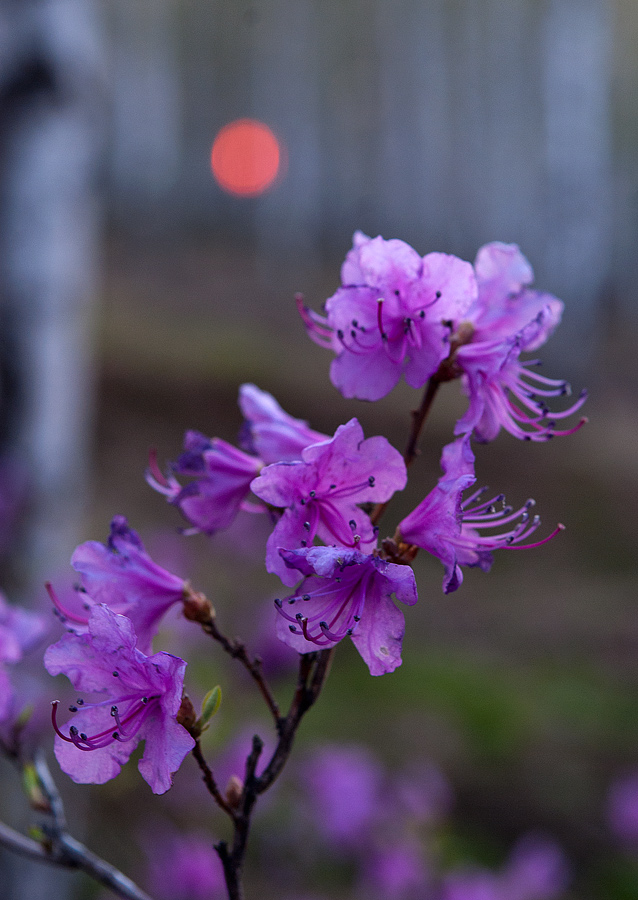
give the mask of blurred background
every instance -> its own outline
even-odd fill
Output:
[[[547,374],[590,387],[587,428],[546,445],[520,444],[507,434],[477,452],[477,477],[516,503],[534,495],[546,526],[563,520],[568,531],[542,549],[498,556],[491,574],[470,571],[459,593],[444,598],[437,561],[418,560],[419,606],[408,612],[403,668],[372,681],[352,647],[341,648],[325,697],[304,725],[300,753],[326,741],[366,747],[390,773],[436,766],[454,798],[422,846],[446,865],[504,866],[521,835],[541,833],[560,843],[573,875],[563,897],[638,899],[638,827],[628,838],[610,823],[609,790],[638,769],[637,467],[638,211],[638,6],[624,0],[1,0],[0,15],[0,568],[9,599],[37,605],[45,578],[71,584],[70,555],[79,540],[106,539],[111,516],[124,513],[161,560],[209,594],[228,630],[256,640],[255,606],[268,618],[278,582],[262,574],[264,535],[254,520],[212,540],[178,536],[179,516],[143,483],[150,446],[163,461],[177,458],[188,427],[234,441],[242,421],[236,403],[238,384],[250,380],[274,394],[287,411],[327,434],[356,414],[368,435],[383,433],[402,448],[417,395],[404,385],[374,406],[342,399],[328,381],[329,354],[308,342],[293,305],[296,290],[316,309],[339,285],[339,268],[356,229],[473,260],[478,247],[492,239],[518,243],[534,267],[537,286],[566,301],[564,322],[543,353]],[[91,792],[63,782],[81,836],[142,880],[142,845],[106,823],[135,821],[140,836],[150,794],[132,768],[111,785]],[[208,645],[195,642],[192,694],[222,682],[226,700],[206,747],[211,760],[259,710],[246,685]],[[292,843],[291,857],[305,862],[287,883],[270,869],[254,896],[334,897],[372,895],[369,882],[355,880],[355,858],[335,866]],[[446,387],[426,432],[410,498],[389,511],[388,531],[435,484],[440,453],[465,405],[456,383]],[[0,868],[7,898],[96,896],[81,878],[30,869],[3,853]],[[225,830],[197,789],[193,768],[190,782],[162,806],[167,827]],[[296,822],[287,799],[256,838],[252,877],[273,854],[273,828]],[[272,670],[284,696],[291,686],[284,664]],[[7,791],[7,817],[19,822],[20,800]],[[433,896],[411,883],[413,894],[383,893],[392,900]]]

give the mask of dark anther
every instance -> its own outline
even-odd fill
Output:
[[[440,299],[441,295],[442,297],[441,291],[437,290],[435,294],[436,299]]]
[[[359,622],[361,618],[360,616],[356,615],[354,615],[353,618],[355,622]]]
[[[78,706],[80,706],[84,705],[84,701],[82,698],[78,698],[76,702]]]
[[[76,713],[78,710],[77,706],[69,706],[69,711],[73,713]]]
[[[143,704],[147,704],[148,702],[148,698],[143,696],[141,701]]]
[[[298,621],[302,621],[303,619],[303,614],[300,612],[298,612],[295,617]]]
[[[280,609],[282,608],[282,600],[278,598],[277,597],[274,601],[275,605]]]
[[[336,484],[331,484],[329,487],[330,490],[332,490],[336,488]]]
[[[356,521],[353,519],[352,518],[349,522],[349,526],[353,531],[356,527]]]
[[[309,493],[310,498],[314,498],[316,496],[316,492],[315,490],[311,490]]]
[[[425,311],[423,310],[422,309],[419,313],[419,317],[422,319],[426,318],[425,317]]]
[[[301,542],[301,546],[303,547],[307,547],[307,542],[306,540],[302,540]]]
[[[352,326],[356,328],[358,327],[358,321],[355,319],[353,319],[352,322]]]
[[[119,740],[119,733],[116,731],[115,730],[112,734],[112,738],[116,740]]]
[[[118,713],[118,707],[115,705],[113,705],[110,712],[111,716],[115,717]]]
[[[117,671],[113,671],[113,677],[119,677],[119,673]]]
[[[87,741],[88,739],[88,738],[86,733],[80,733],[79,737],[84,741]]]
[[[343,339],[344,335],[343,331],[340,328],[337,332],[337,337],[341,340]]]
[[[394,292],[397,297],[400,296],[400,291],[397,289],[396,288]]]
[[[307,601],[309,601],[311,598],[309,594],[305,594],[302,596],[302,600]]]
[[[350,333],[352,338],[355,339],[357,335],[356,336],[356,332],[353,328]]]
[[[293,634],[297,634],[299,633],[294,625],[288,625],[289,629]]]
[[[310,523],[307,521],[303,523],[303,528],[307,531],[311,530],[310,529]]]
[[[370,475],[368,479],[368,483],[370,487],[373,487],[375,483],[375,476]]]
[[[346,634],[347,636],[351,636],[353,634],[353,630],[354,629],[351,628],[347,629]]]
[[[69,730],[71,735],[74,736],[78,735],[78,730],[76,726],[72,725]]]
[[[303,506],[305,506],[306,500],[302,498],[300,501],[300,505]]]
[[[294,605],[294,604],[298,598],[296,597],[292,597],[288,599],[289,606],[290,605]]]

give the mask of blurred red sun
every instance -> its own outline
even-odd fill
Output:
[[[272,186],[280,170],[282,154],[278,140],[268,126],[256,120],[245,118],[226,124],[218,133],[214,141],[211,154],[211,167],[218,184],[226,191],[232,194],[247,197],[258,196]]]

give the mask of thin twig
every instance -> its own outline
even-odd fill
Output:
[[[150,896],[114,866],[102,859],[70,835],[67,830],[67,822],[63,802],[43,755],[38,753],[32,763],[46,804],[33,806],[49,814],[49,820],[39,826],[43,840],[27,837],[0,821],[0,845],[35,861],[67,869],[80,870],[124,900],[153,900]],[[12,748],[3,743],[0,749],[19,767],[32,764],[23,758],[20,746],[17,741]]]
[[[57,833],[57,829],[44,826],[43,831],[48,839],[45,844],[23,835],[0,821],[0,844],[5,847],[21,855],[38,862],[62,868],[80,870],[124,900],[152,900],[152,898],[119,870],[99,857],[78,841],[66,833]]]
[[[217,627],[216,620],[214,613],[205,621],[200,623],[204,631],[220,644],[227,654],[233,658],[239,660],[257,684],[278,728],[281,720],[281,713],[277,702],[263,674],[261,658],[257,657],[251,659],[243,642],[237,639],[231,640],[224,635]]]
[[[442,380],[435,374],[429,379],[419,408],[411,411],[412,423],[405,451],[403,456],[406,467],[410,466],[418,454],[418,441],[424,424],[431,408],[434,399]],[[389,501],[376,504],[370,516],[371,523],[376,526],[388,505]]]
[[[224,868],[229,900],[244,900],[241,876],[250,826],[252,810],[258,797],[270,787],[282,771],[289,757],[297,730],[304,715],[317,700],[330,669],[334,648],[301,655],[297,683],[287,716],[278,720],[278,740],[276,748],[261,775],[256,776],[256,766],[263,747],[261,739],[255,734],[252,750],[247,760],[245,779],[241,796],[236,810],[230,812],[234,827],[232,850],[226,841],[220,841],[215,847]]]
[[[227,802],[221,793],[218,787],[212,771],[203,756],[200,741],[196,740],[192,753],[196,760],[202,773],[203,780],[208,790],[222,810],[228,814],[231,818],[234,818],[234,811]]]

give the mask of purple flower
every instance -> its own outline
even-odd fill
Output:
[[[315,547],[294,551],[281,550],[281,555],[290,568],[301,572],[305,577],[293,595],[275,602],[281,616],[277,632],[283,641],[301,653],[333,646],[346,636],[350,637],[369,668],[371,675],[381,675],[392,671],[401,664],[401,650],[404,631],[404,616],[391,599],[393,594],[402,603],[413,605],[417,600],[417,588],[411,567],[387,562],[375,556],[366,556],[356,550],[348,550],[331,547]]]
[[[508,900],[554,900],[562,894],[568,886],[570,879],[569,865],[560,846],[550,839],[539,835],[529,834],[519,840],[515,846],[505,867],[501,873],[501,881],[504,897]]]
[[[638,845],[638,771],[617,779],[612,784],[608,795],[606,807],[607,820],[615,836],[620,839],[623,843],[634,847]]]
[[[107,545],[94,541],[88,541],[78,546],[72,555],[71,564],[80,575],[83,589],[84,611],[80,612],[64,607],[50,587],[49,592],[56,607],[64,620],[68,620],[75,631],[85,630],[88,625],[90,609],[97,604],[105,604],[114,612],[129,617],[137,634],[138,648],[148,654],[160,620],[171,606],[188,598],[191,592],[188,583],[159,566],[149,557],[139,536],[129,527],[125,517],[117,516],[112,520],[110,534]]]
[[[55,753],[62,770],[76,782],[102,784],[116,776],[140,740],[145,740],[144,754],[137,766],[154,793],[164,793],[172,784],[171,776],[194,745],[193,739],[175,719],[181,705],[185,661],[163,652],[148,657],[136,648],[136,636],[132,624],[126,617],[117,615],[104,605],[98,605],[91,612],[87,633],[79,635],[68,633],[47,649],[44,659],[46,669],[52,675],[65,674],[78,691],[104,694],[106,699],[88,704],[81,697],[69,710],[75,715],[60,728],[56,719],[58,700],[53,703],[53,722],[56,732]]]
[[[451,872],[445,877],[441,894],[441,900],[510,900],[503,892],[497,875],[489,870],[476,867],[468,867]]]
[[[300,305],[300,311],[310,337],[317,343],[338,353],[331,366],[331,380],[344,396],[375,401],[388,394],[404,374],[408,384],[416,388],[421,387],[449,354],[449,321],[460,321],[478,295],[472,265],[453,256],[441,253],[431,253],[422,258],[407,244],[399,240],[385,240],[380,236],[372,239],[357,231],[341,271],[342,287],[327,301],[325,318]]]
[[[209,839],[197,833],[183,834],[158,833],[144,842],[149,862],[149,878],[151,893],[159,900],[210,900],[217,896],[222,897],[225,893],[225,885],[222,867]]]
[[[383,773],[377,761],[367,749],[359,746],[333,746],[327,745],[314,753],[304,764],[303,786],[309,794],[313,809],[312,820],[320,830],[323,837],[337,848],[367,846],[371,830],[384,813]]]
[[[165,477],[158,468],[155,458],[151,456],[147,480],[152,487],[165,495],[168,501],[178,507],[187,520],[191,523],[193,532],[203,532],[211,535],[217,530],[227,528],[234,520],[240,509],[257,511],[254,505],[248,506],[246,502],[251,483],[264,464],[260,459],[245,453],[220,438],[209,439],[196,431],[188,431],[185,436],[183,453],[172,466],[173,471],[181,475],[191,476],[194,480],[184,487],[172,476]]]
[[[538,360],[521,362],[520,353],[535,350],[546,341],[561,320],[563,303],[551,295],[528,289],[534,277],[530,264],[514,244],[491,243],[480,248],[475,263],[479,297],[463,318],[455,320],[456,330],[451,342],[461,344],[455,349],[454,362],[463,377],[464,389],[469,399],[469,409],[457,424],[455,434],[473,433],[478,441],[492,441],[502,427],[520,439],[545,441],[554,436],[574,433],[586,420],[569,429],[557,431],[556,422],[574,414],[585,402],[587,392],[582,392],[577,401],[565,410],[551,413],[547,403],[551,398],[569,395],[571,390],[568,382],[548,378],[535,371]]]
[[[405,486],[407,478],[406,467],[400,454],[382,436],[364,439],[362,428],[355,418],[338,428],[333,438],[302,450],[302,459],[297,462],[273,464],[265,468],[251,484],[253,493],[268,504],[284,510],[267,543],[266,568],[280,577],[285,584],[293,585],[296,577],[287,567],[279,553],[280,548],[291,549],[310,545],[316,535],[327,543],[370,551],[376,545],[376,534],[368,516],[360,509],[358,504],[383,502]]]
[[[476,566],[487,572],[492,564],[492,551],[501,548],[523,549],[539,546],[554,537],[565,526],[559,525],[546,539],[533,543],[522,543],[539,527],[540,519],[537,515],[530,521],[529,510],[535,503],[530,499],[517,511],[505,505],[503,494],[484,502],[479,500],[485,489],[477,490],[463,501],[463,492],[475,483],[474,457],[467,434],[443,448],[441,463],[444,475],[435,487],[424,499],[398,526],[398,531],[403,542],[423,548],[441,560],[445,570],[443,589],[446,594],[456,590],[463,581],[461,565]],[[480,532],[505,526],[505,530],[495,534],[484,535]]]
[[[21,608],[9,605],[0,593],[0,722],[4,721],[12,713],[14,696],[9,676],[4,666],[19,663],[24,653],[33,647],[45,633],[46,627],[43,618],[36,614]]]
[[[306,422],[292,417],[283,410],[271,394],[261,390],[252,384],[244,384],[240,387],[239,404],[246,421],[242,434],[241,444],[244,450],[257,456],[266,464],[299,460],[303,449],[312,444],[329,440],[328,436],[310,429]]]
[[[544,837],[530,834],[518,841],[504,867],[498,873],[478,867],[460,868],[451,872],[444,878],[442,900],[556,900],[567,888],[570,876],[567,861],[560,847],[554,842]]]
[[[430,880],[430,874],[424,862],[424,849],[417,840],[406,836],[401,842],[391,846],[378,847],[364,858],[366,871],[364,876],[365,896],[385,900],[418,900],[430,894],[427,890]]]

